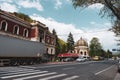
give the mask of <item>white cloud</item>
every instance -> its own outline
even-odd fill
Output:
[[[104,28],[102,29],[107,29],[111,28],[112,24],[107,22],[108,23],[104,22],[106,23],[98,23],[94,21],[92,21],[91,20],[90,25],[92,28],[91,29],[95,28],[93,29],[99,29]]]
[[[55,5],[55,9],[61,8],[62,4],[62,1],[58,0],[54,0],[56,1]]]
[[[71,2],[71,0],[66,0],[67,2]]]
[[[107,50],[107,49],[111,49],[115,47],[117,45],[115,45],[116,43],[114,39],[114,33],[106,30],[100,29],[94,30],[96,29],[92,30],[93,29],[89,30],[86,30],[86,31],[79,29],[76,28],[75,25],[71,24],[67,24],[58,22],[51,18],[45,18],[41,16],[34,14],[35,15],[31,15],[31,19],[32,18],[41,22],[45,24],[47,25],[45,26],[48,26],[51,32],[54,28],[56,31],[58,36],[65,41],[67,40],[68,36],[68,35],[71,31],[72,35],[73,33],[74,41],[77,41],[81,37],[85,38],[89,43],[90,41],[93,37],[97,37],[100,41],[101,45],[102,43],[103,48]],[[94,22],[93,21],[93,25],[94,23],[96,24],[98,23]],[[108,23],[105,23],[105,25],[108,25]]]
[[[95,24],[97,24],[93,21],[89,23],[93,25]]]
[[[0,2],[6,2],[10,3],[14,1],[12,0],[0,0]]]
[[[42,5],[41,5],[39,0],[19,0],[17,4],[25,8],[34,8],[38,10],[39,11],[43,11],[43,9]]]
[[[39,16],[35,14],[30,17],[41,22],[45,24],[47,25],[45,26],[48,26],[51,32],[54,28],[61,39],[62,38],[65,42],[67,38],[66,38],[70,32],[73,33],[79,33],[84,32],[82,30],[78,29],[77,30],[73,24],[66,24],[58,22],[51,18],[46,18]]]
[[[99,3],[98,3],[91,5],[87,8],[90,9],[99,9],[103,7],[103,5]]]
[[[5,11],[12,12],[18,12],[18,10],[16,6],[12,4],[8,3],[4,3],[6,2],[0,4],[1,5],[1,9]]]
[[[83,35],[85,36],[85,37],[88,41],[89,43],[93,37],[97,37],[98,38],[100,42],[103,47],[103,49],[107,50],[108,49],[112,49],[116,47],[116,43],[114,35],[114,33],[106,30],[103,30],[99,31],[101,30],[97,31],[91,31],[93,30],[89,31]]]

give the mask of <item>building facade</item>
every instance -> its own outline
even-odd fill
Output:
[[[39,51],[41,52],[37,54],[40,55],[46,53],[54,55],[55,53],[55,39],[54,34],[53,36],[51,32],[50,32],[48,27],[46,27],[46,25],[38,21],[34,21],[31,23],[28,22],[23,19],[16,17],[15,15],[8,12],[7,12],[0,10],[0,36],[3,36],[15,38],[26,41],[33,42],[37,42],[38,44],[40,43],[45,45],[41,45],[40,47],[43,47],[41,48],[45,50]]]
[[[86,40],[81,37],[75,44],[74,51],[74,53],[78,54],[80,56],[89,56],[88,48],[88,44]]]

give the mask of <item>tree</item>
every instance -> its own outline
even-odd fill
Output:
[[[60,49],[59,39],[55,30],[56,29],[53,29],[52,33],[55,37],[55,55],[57,58],[58,53],[59,55]]]
[[[22,19],[23,19],[28,22],[32,22],[33,21],[28,15],[21,13],[14,12],[13,14],[18,17]]]
[[[120,0],[72,0],[73,4],[73,5],[75,8],[80,7],[85,8],[91,5],[98,3],[102,4],[104,7],[101,9],[100,13],[102,16],[103,18],[106,14],[106,16],[110,17],[113,22],[114,22],[112,28],[111,29],[116,35],[120,35]]]
[[[63,53],[66,52],[66,46],[67,48],[66,42],[65,42],[59,38],[58,37],[56,32],[54,28],[52,32],[53,34],[54,36],[55,34],[55,51],[56,57],[59,53]]]
[[[68,36],[67,43],[67,51],[72,51],[74,48],[74,43],[73,34],[72,36],[71,31]]]
[[[63,40],[59,39],[58,41],[60,45],[60,52],[58,53],[65,53],[67,49],[66,41],[65,43]]]
[[[89,52],[91,57],[97,56],[101,56],[102,54],[101,55],[102,50],[102,46],[101,45],[98,38],[94,37],[90,42]]]
[[[105,14],[106,14],[110,17],[116,17],[119,21],[120,19],[120,0],[72,0],[73,4],[73,5],[75,8],[80,7],[86,8],[87,7],[93,4],[98,3],[103,4],[104,7],[103,7],[101,11]]]
[[[107,50],[105,57],[108,58],[112,58],[112,52],[109,50]]]

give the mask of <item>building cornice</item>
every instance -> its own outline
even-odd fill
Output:
[[[24,20],[13,15],[7,12],[0,10],[0,15],[1,17],[9,20],[24,26],[28,28],[32,27],[30,26],[32,25],[28,22]]]
[[[7,32],[1,31],[0,30],[0,35],[7,36],[20,39],[22,40],[26,40],[30,41],[30,38],[17,35],[12,34]]]

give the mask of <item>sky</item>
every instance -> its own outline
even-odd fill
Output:
[[[108,31],[108,29],[110,29],[112,25],[110,19],[105,17],[103,18],[99,15],[100,9],[104,6],[100,4],[96,4],[89,6],[90,7],[84,9],[80,8],[75,9],[72,4],[72,1],[70,0],[0,0],[0,8],[3,10],[10,12],[20,12],[30,16],[33,19],[41,22],[45,24],[47,28],[48,26],[51,33],[53,29],[55,29],[57,33],[58,37],[65,41],[66,41],[70,32],[74,35],[73,36],[75,42],[81,38],[81,37],[83,38],[90,44],[91,39],[94,37],[98,38],[103,48],[103,49],[108,50],[108,49],[111,50],[114,48],[117,48],[115,39],[117,38],[113,37],[116,35],[112,32]]]

